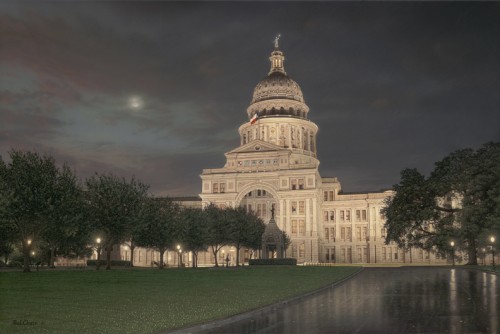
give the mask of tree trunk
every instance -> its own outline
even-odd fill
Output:
[[[49,266],[51,268],[55,268],[54,262],[55,252],[55,247],[51,247],[50,249],[50,253]]]
[[[107,259],[106,268],[104,269],[109,270],[111,269],[111,256],[112,246],[108,245],[106,245],[106,261]]]
[[[238,268],[239,264],[239,255],[241,246],[238,244],[236,247],[236,265]]]
[[[164,269],[164,255],[165,249],[159,249],[160,256],[159,265],[159,270]]]
[[[100,269],[101,261],[101,249],[100,244],[97,248],[97,257],[96,270],[99,270]]]
[[[198,252],[196,251],[194,251],[192,252],[193,256],[192,268],[196,268],[197,266],[197,258]]]
[[[215,267],[218,267],[218,261],[217,257],[218,251],[216,246],[212,246],[212,250],[214,255],[215,263]]]
[[[130,266],[133,267],[134,267],[133,261],[134,257],[133,258],[135,246],[131,241],[130,248]]]
[[[470,238],[469,242],[468,251],[468,261],[467,265],[477,265],[477,256],[476,243],[474,238]]]

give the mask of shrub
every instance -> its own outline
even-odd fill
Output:
[[[249,265],[296,265],[297,263],[297,259],[293,258],[273,259],[275,258],[271,259],[253,259],[249,260]]]
[[[112,266],[130,266],[130,261],[122,260],[112,260],[111,263]],[[97,264],[97,260],[87,260],[87,266],[96,266]],[[105,266],[106,264],[106,260],[100,260],[100,264],[101,266]]]

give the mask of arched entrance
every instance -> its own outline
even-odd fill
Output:
[[[262,188],[255,188],[257,189],[247,190],[239,203],[239,206],[243,207],[248,211],[253,212],[267,224],[272,217],[271,210],[274,205],[275,211],[275,220],[278,220],[277,214],[279,212],[277,199],[273,195],[270,191]]]

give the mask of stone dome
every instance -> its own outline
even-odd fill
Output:
[[[259,117],[266,116],[291,116],[303,118],[307,118],[307,114],[310,110],[305,103],[300,86],[292,79],[287,75],[284,69],[284,54],[278,49],[276,45],[274,50],[269,58],[271,65],[271,69],[267,76],[257,84],[254,90],[251,104],[247,109],[247,114],[250,119],[257,113]]]
[[[284,73],[276,71],[277,72],[271,72],[269,75],[256,85],[253,95],[252,103],[254,103],[265,100],[274,99],[292,99],[304,103],[303,95],[299,85]]]

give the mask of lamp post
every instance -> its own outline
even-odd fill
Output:
[[[182,254],[182,250],[180,245],[177,245],[178,255],[178,268],[182,267],[181,266]]]
[[[483,267],[485,264],[486,248],[485,249],[483,246],[482,251],[482,257]]]
[[[455,266],[454,253],[454,245],[455,245],[454,241],[451,241],[450,244],[452,251],[452,266]]]
[[[98,270],[100,269],[101,255],[101,238],[97,237],[99,238],[96,238],[97,248],[96,247],[97,255],[97,261],[96,270]]]
[[[494,271],[495,269],[495,253],[494,248],[495,238],[496,237],[492,236],[490,238],[491,245],[492,259],[492,265]]]

